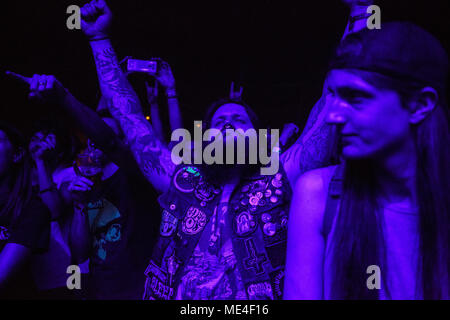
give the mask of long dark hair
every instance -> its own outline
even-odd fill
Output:
[[[6,123],[0,122],[0,130],[5,133],[13,146],[15,154],[19,153],[21,154],[20,161],[14,162],[10,168],[10,191],[7,202],[0,211],[0,217],[9,221],[12,225],[19,216],[23,209],[31,199],[32,192],[31,183],[31,160],[28,154],[25,139],[19,131]]]
[[[450,141],[448,109],[445,97],[444,90],[438,90],[440,100],[436,107],[427,118],[413,128],[414,139],[417,152],[416,186],[419,217],[419,239],[420,248],[417,274],[418,284],[422,289],[423,299],[448,299],[450,294],[450,198],[448,194],[450,179]],[[385,247],[379,207],[376,197],[378,193],[376,180],[371,160],[359,160],[357,161],[346,161],[344,175],[342,199],[332,243],[333,274],[332,279],[331,297],[335,299],[377,299],[379,290],[369,290],[366,285],[367,276],[366,269],[369,265],[379,265],[381,270],[382,279],[386,279],[387,272]],[[424,84],[401,81],[371,72],[355,71],[367,81],[378,88],[391,89],[399,93],[403,105],[406,109],[410,100]],[[383,280],[384,289],[389,297],[389,289]]]

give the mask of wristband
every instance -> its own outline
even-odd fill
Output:
[[[39,191],[39,194],[41,194],[51,191],[56,191],[57,189],[55,185],[53,185],[45,189]]]
[[[108,40],[110,39],[109,36],[105,36],[97,38],[89,39],[89,42],[104,40]]]
[[[175,89],[169,89],[166,91],[166,95],[167,99],[171,99],[176,98],[178,97]]]

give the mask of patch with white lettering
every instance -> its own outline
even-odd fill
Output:
[[[270,272],[270,277],[272,285],[273,290],[276,298],[281,300],[283,295],[284,279],[285,274],[284,270],[279,270],[271,273]]]
[[[169,300],[173,297],[174,291],[171,287],[167,285],[168,281],[167,274],[152,261],[151,261],[147,268],[145,274],[147,278],[145,284],[145,289],[143,299],[146,300],[160,299],[165,300]]]
[[[195,207],[191,206],[192,207],[189,207],[183,219],[182,224],[182,232],[189,235],[194,235],[202,231],[207,223],[207,217],[205,213],[199,209]]]
[[[274,298],[272,289],[271,284],[267,281],[263,281],[265,282],[257,282],[251,283],[246,286],[246,290],[249,300],[273,300]]]

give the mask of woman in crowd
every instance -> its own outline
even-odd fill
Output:
[[[31,165],[24,139],[18,131],[9,125],[0,123],[0,297],[4,299],[25,298],[31,298],[35,297],[36,292],[29,269],[29,258],[34,253],[45,251],[48,247],[50,214],[48,209],[32,191],[31,184]]]

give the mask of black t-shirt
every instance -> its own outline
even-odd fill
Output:
[[[160,216],[156,193],[149,183],[140,175],[134,175],[119,168],[114,175],[102,182],[99,200],[90,202],[88,206],[88,213],[93,243],[90,258],[89,299],[141,299],[144,290],[145,278],[144,273],[152,252],[156,239],[160,222]]]
[[[50,214],[48,209],[37,196],[33,196],[26,206],[23,209],[18,218],[13,221],[0,216],[0,253],[8,243],[12,243],[19,244],[31,249],[32,253],[41,253],[46,251],[48,247],[50,232]],[[0,294],[0,299],[29,299],[36,298],[36,290],[28,263],[19,269],[12,280],[10,280],[7,287]],[[0,211],[6,203],[9,194],[0,194]]]

